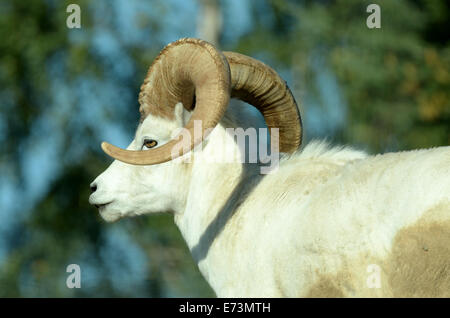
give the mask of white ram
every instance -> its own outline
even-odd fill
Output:
[[[112,222],[122,217],[159,212],[171,212],[202,273],[218,296],[246,297],[365,296],[399,297],[418,296],[450,296],[450,147],[411,151],[371,156],[347,147],[332,148],[324,143],[314,142],[300,149],[302,132],[300,118],[295,101],[285,83],[271,68],[251,58],[231,52],[222,53],[206,42],[195,39],[181,39],[167,46],[154,61],[141,89],[140,100],[142,117],[134,139],[126,151],[103,142],[103,150],[117,160],[90,185],[93,192],[89,201],[98,207],[103,219]],[[282,154],[278,170],[269,174],[261,174],[259,163],[246,163],[236,159],[229,162],[212,162],[207,160],[225,146],[246,158],[246,149],[241,148],[227,128],[256,126],[258,120],[246,114],[237,106],[228,106],[230,97],[236,97],[255,106],[262,114],[268,127],[279,128],[279,141],[272,133],[272,144],[278,145]],[[201,120],[203,136],[191,138],[174,137],[183,126],[190,135],[194,134],[194,119]],[[172,150],[180,145],[189,150],[201,144],[204,150],[185,153]]]

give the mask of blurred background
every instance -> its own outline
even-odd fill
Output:
[[[393,151],[450,144],[450,37],[449,0],[403,0],[389,1],[337,0],[296,1],[262,0],[166,0],[62,1],[50,0],[8,1],[0,0],[0,297],[207,297],[215,296],[198,271],[181,236],[170,215],[143,216],[108,224],[100,218],[96,209],[88,204],[89,183],[113,161],[100,150],[103,139],[125,148],[132,138],[139,118],[137,92],[153,59],[166,44],[182,37],[199,37],[214,43],[223,50],[232,50],[260,59],[277,70],[288,83],[301,106],[307,139],[326,138],[335,144],[347,143],[371,153]],[[81,268],[81,289],[66,288],[66,266],[77,263]],[[381,7],[381,29],[368,29],[366,7],[374,1]],[[81,28],[69,29],[66,25],[67,7],[72,2],[81,7]]]

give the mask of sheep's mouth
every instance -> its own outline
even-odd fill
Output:
[[[109,202],[101,204],[94,204],[94,206],[98,209],[103,208],[112,202],[112,201]]]

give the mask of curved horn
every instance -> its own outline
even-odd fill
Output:
[[[232,52],[223,52],[229,63],[231,72],[232,87],[231,96],[242,100],[256,107],[263,115],[268,128],[279,128],[279,151],[291,153],[297,150],[301,144],[302,140],[302,126],[300,114],[295,100],[285,81],[271,68],[263,63],[250,57],[240,54]]]
[[[141,106],[140,110],[143,118],[150,113],[169,118],[173,117],[173,108],[180,100],[186,108],[190,111],[196,97],[196,109],[185,127],[193,137],[188,145],[181,145],[181,149],[192,149],[206,137],[205,130],[216,126],[225,112],[230,96],[238,98],[256,107],[263,115],[268,128],[278,128],[280,152],[293,152],[298,149],[302,141],[302,126],[300,114],[294,98],[286,83],[273,69],[261,62],[247,56],[232,52],[219,53],[210,43],[197,39],[185,38],[172,43],[165,47],[154,61],[141,88],[139,99]],[[119,148],[105,142],[102,143],[102,148],[106,153],[114,158],[127,163],[141,165],[150,165],[170,161],[183,153],[173,154],[171,149],[179,142],[177,137],[166,144],[158,148],[145,151],[130,151]],[[194,120],[202,120],[202,136],[197,136],[193,133],[194,127]]]
[[[141,106],[140,110],[143,117],[150,113],[169,118],[174,116],[173,109],[180,100],[186,108],[190,109],[193,103],[194,93],[196,106],[192,115],[185,127],[194,138],[180,141],[191,144],[182,146],[178,149],[192,149],[204,139],[206,129],[215,127],[224,114],[230,98],[230,73],[229,66],[224,56],[213,45],[198,39],[185,38],[169,44],[162,50],[151,66],[142,86],[139,98]],[[124,162],[137,165],[148,165],[166,162],[183,154],[172,154],[172,148],[179,143],[178,136],[162,146],[145,151],[132,151],[122,149],[105,142],[102,143],[102,148],[109,156]],[[194,120],[202,120],[202,135],[197,137],[194,133]]]

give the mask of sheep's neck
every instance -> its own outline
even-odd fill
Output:
[[[219,282],[215,282],[215,277],[223,277],[220,272],[225,267],[222,260],[227,259],[228,248],[226,236],[229,232],[227,227],[236,210],[237,204],[245,193],[250,190],[255,183],[251,180],[258,180],[260,168],[257,164],[246,164],[236,160],[232,163],[205,162],[205,159],[217,150],[211,147],[223,144],[228,151],[240,154],[241,148],[236,145],[234,139],[221,127],[217,127],[211,135],[211,140],[200,155],[195,157],[192,166],[190,180],[189,191],[184,209],[175,213],[175,222],[178,226],[193,256],[206,280],[213,286]]]

